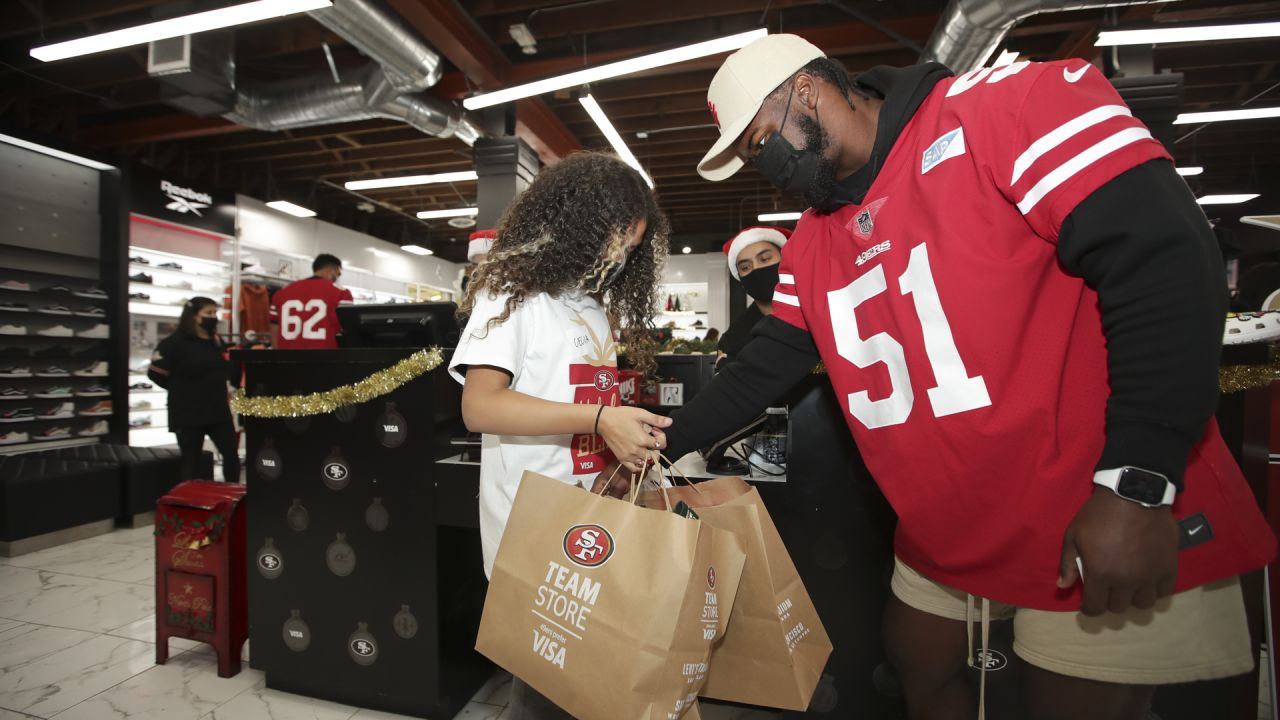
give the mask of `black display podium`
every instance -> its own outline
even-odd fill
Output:
[[[367,708],[430,718],[452,718],[492,674],[493,666],[473,649],[485,592],[476,509],[478,472],[464,465],[441,473],[433,461],[445,455],[460,416],[460,387],[440,367],[375,400],[320,416],[286,419],[245,419],[248,477],[248,542],[251,666],[264,672],[270,688]],[[249,396],[304,394],[353,383],[412,354],[410,349],[347,349],[304,351],[244,351],[233,354],[245,367]]]

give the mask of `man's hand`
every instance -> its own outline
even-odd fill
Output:
[[[1081,558],[1084,571],[1081,613],[1092,616],[1108,612],[1120,613],[1130,608],[1149,609],[1162,597],[1172,594],[1177,574],[1178,529],[1170,507],[1147,508],[1119,497],[1109,489],[1097,487],[1065,531],[1057,586],[1066,589],[1081,579],[1076,560]]]
[[[624,497],[630,489],[630,482],[632,473],[615,460],[602,471],[595,479],[590,489],[593,494],[601,494],[605,487],[608,482],[608,490],[605,494],[620,499]]]

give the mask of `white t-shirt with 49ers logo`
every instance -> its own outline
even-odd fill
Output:
[[[511,390],[554,402],[618,405],[617,350],[603,306],[590,296],[540,294],[526,298],[503,324],[485,330],[489,320],[500,315],[509,296],[480,293],[450,364],[450,374],[463,385],[468,365],[494,366],[512,373]],[[569,484],[587,485],[614,457],[599,435],[510,436],[483,434],[479,498],[480,524],[485,571],[489,575],[523,472],[534,471]]]

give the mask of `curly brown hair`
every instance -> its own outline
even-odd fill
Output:
[[[580,151],[543,170],[508,209],[499,224],[497,236],[486,260],[477,267],[457,312],[461,319],[470,314],[479,292],[510,293],[501,315],[488,321],[488,329],[505,322],[526,297],[542,293],[553,296],[579,290],[606,301],[609,323],[628,337],[628,356],[634,368],[648,375],[655,371],[656,342],[652,332],[658,281],[668,253],[669,225],[642,175],[612,154]],[[647,221],[642,243],[627,256],[625,242],[636,222]],[[603,283],[615,266],[626,261],[620,277],[606,288]]]

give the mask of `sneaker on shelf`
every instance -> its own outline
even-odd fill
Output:
[[[15,324],[0,324],[0,335],[27,335],[27,330],[26,326]]]
[[[81,410],[79,414],[83,416],[108,416],[113,414],[113,408],[112,401],[108,400],[104,400]]]
[[[88,427],[81,430],[76,434],[83,437],[90,437],[104,435],[108,432],[108,423],[104,420],[99,420]]]
[[[1223,343],[1228,345],[1247,344],[1272,341],[1280,337],[1280,310],[1263,311],[1242,313],[1228,313],[1224,333]]]
[[[0,281],[0,289],[5,290],[30,292],[32,289],[30,283],[28,282],[13,280],[6,280],[4,281]]]
[[[45,441],[67,439],[72,437],[70,427],[51,427],[32,435],[32,439],[38,441]]]
[[[61,315],[71,315],[72,311],[70,307],[60,303],[56,303],[51,305],[36,308],[35,312],[44,314]]]
[[[191,283],[186,281],[182,281],[164,286],[171,289],[188,290],[193,290],[193,287]]]
[[[151,300],[151,296],[145,293],[138,292],[136,293],[132,293],[128,296],[130,300],[147,301]]]
[[[36,331],[36,335],[47,337],[72,337],[75,333],[71,328],[61,325],[58,325]]]
[[[7,433],[0,434],[0,445],[10,445],[31,442],[28,434],[24,432],[9,432]]]
[[[57,293],[70,293],[74,292],[72,288],[63,284],[56,284],[40,289],[44,292]]]
[[[29,349],[15,346],[11,346],[1,349],[0,350],[0,357],[31,357],[31,352]]]
[[[0,310],[12,312],[29,312],[30,310],[28,306],[24,304],[15,302],[4,302],[0,304]]]
[[[74,315],[81,317],[101,318],[106,316],[106,312],[104,308],[96,307],[89,307],[74,311]]]
[[[140,428],[152,426],[152,421],[150,416],[140,416],[129,420],[129,428]]]
[[[133,403],[130,406],[130,411],[140,411],[149,410],[153,407],[151,402],[147,400],[141,400]]]
[[[32,352],[32,357],[61,357],[69,355],[71,352],[69,348],[59,345],[49,347]]]
[[[36,372],[35,377],[68,377],[72,374],[68,370],[56,365],[50,365],[45,368]]]
[[[101,339],[105,339],[109,337],[109,325],[102,323],[98,323],[90,328],[75,333],[75,336],[80,338]]]
[[[29,396],[26,391],[12,387],[6,387],[0,390],[0,400],[12,400],[27,399]]]
[[[167,269],[183,271],[183,266],[176,262],[169,261],[160,264],[156,267]]]
[[[45,412],[37,415],[37,419],[44,420],[64,419],[75,417],[75,407],[73,402],[64,402]]]
[[[153,277],[144,273],[137,273],[129,277],[130,281],[135,283],[152,284],[153,282]]]
[[[150,261],[146,258],[142,256],[131,256],[129,259],[130,263],[145,265],[150,265]]]
[[[32,395],[37,398],[48,399],[64,398],[73,396],[72,388],[69,386],[54,386],[35,393]]]
[[[73,372],[73,375],[80,377],[106,377],[108,374],[108,363],[105,361],[99,361],[85,368]]]
[[[17,378],[32,377],[32,373],[29,367],[25,366],[11,366],[0,366],[0,377]]]
[[[0,413],[0,423],[6,423],[27,422],[32,421],[35,417],[35,412],[31,407],[25,408],[15,408]]]
[[[262,264],[251,264],[245,267],[243,262],[242,265],[242,273],[252,275],[261,275],[265,276],[269,275],[267,270]]]
[[[151,383],[147,382],[137,382],[130,385],[129,388],[131,390],[151,390],[155,387]]]
[[[103,299],[107,298],[108,294],[100,288],[95,286],[82,290],[74,291],[73,294],[78,297],[86,298]]]
[[[83,389],[75,391],[76,397],[102,397],[110,395],[110,388],[103,385],[95,384]]]

